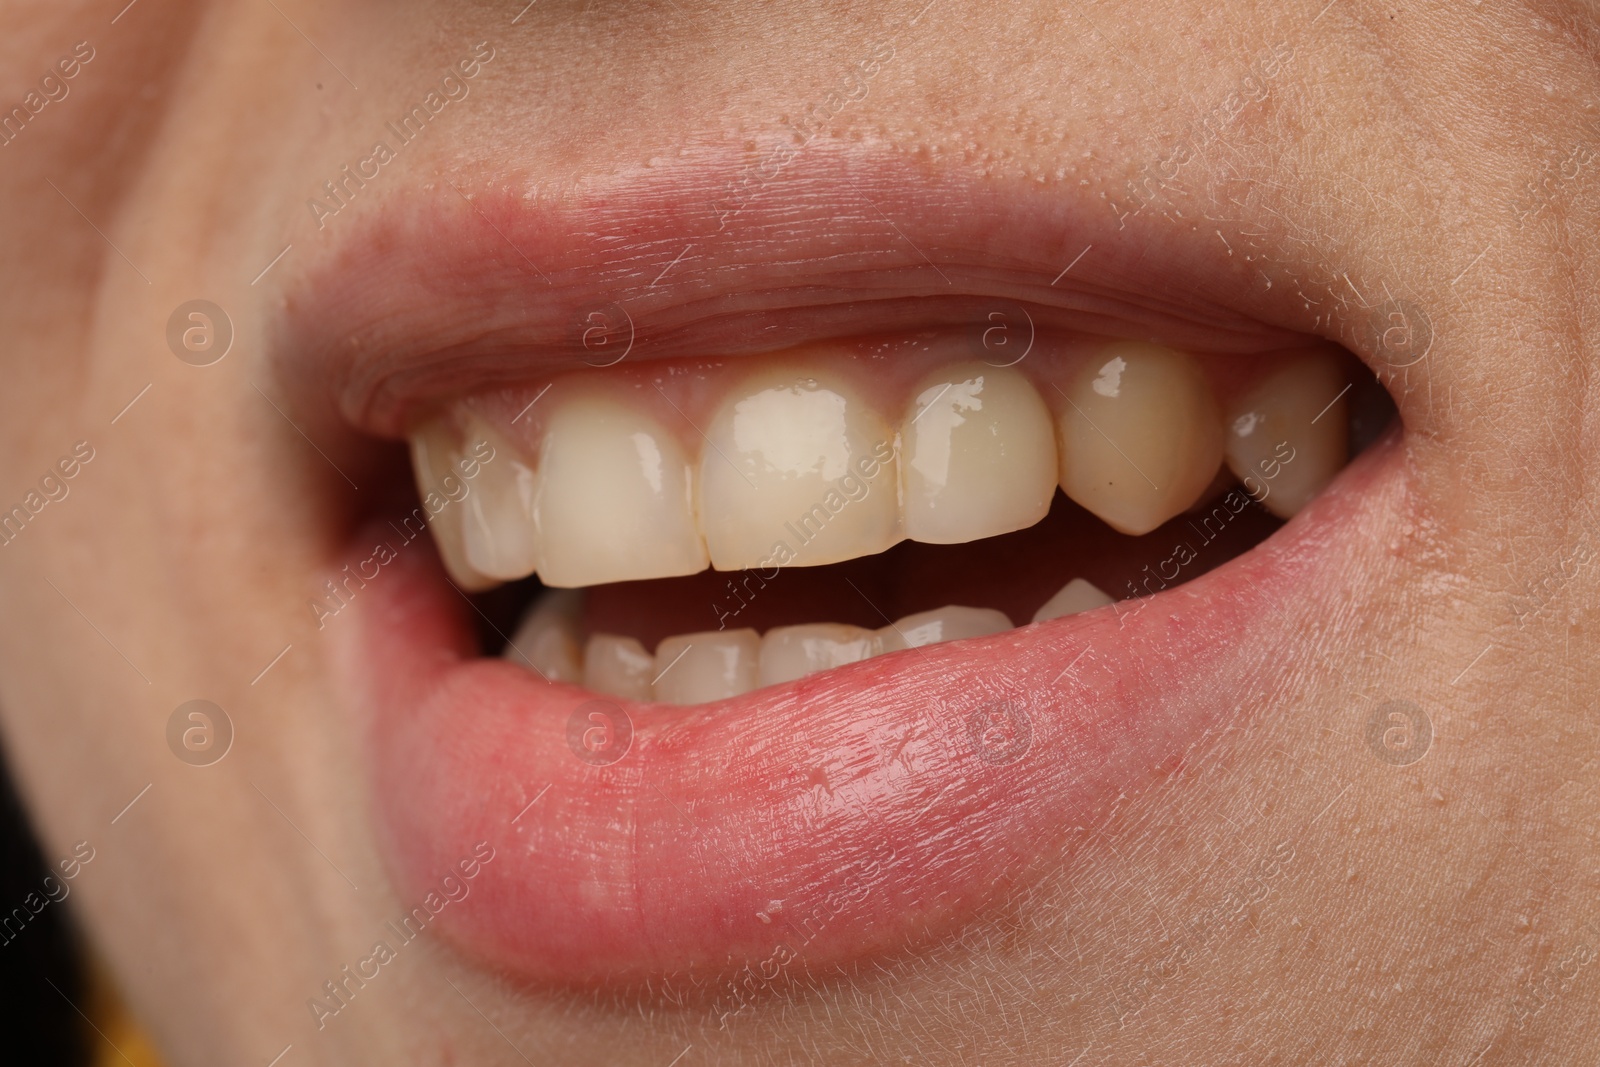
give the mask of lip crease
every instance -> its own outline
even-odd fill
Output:
[[[354,626],[340,626],[342,675],[368,733],[378,833],[402,891],[425,892],[485,840],[497,850],[467,899],[444,910],[436,925],[469,959],[529,981],[567,985],[650,982],[665,976],[827,968],[945,934],[1068,856],[1118,801],[1175,774],[1210,733],[1255,713],[1244,694],[1261,691],[1303,652],[1289,617],[1340,594],[1363,527],[1375,510],[1405,505],[1405,438],[1391,430],[1281,530],[1240,557],[1156,595],[979,639],[895,653],[714,704],[685,708],[611,701],[632,722],[631,748],[613,764],[581,760],[569,743],[569,721],[596,695],[478,653],[467,605],[422,543],[403,549],[353,605]],[[1158,219],[1119,220],[1087,193],[931,176],[902,165],[817,154],[721,230],[708,204],[724,193],[736,159],[625,176],[552,202],[489,193],[468,204],[452,190],[381,203],[350,223],[304,273],[291,276],[273,346],[280,381],[306,416],[389,437],[402,434],[412,408],[581,365],[584,316],[594,307],[630,308],[636,359],[752,354],[846,331],[972,321],[998,301],[1024,301],[1052,326],[1158,339],[1203,352],[1274,351],[1314,331],[1306,307],[1268,289],[1186,227]],[[391,526],[378,522],[350,538],[350,559],[368,558],[377,539],[399,546]],[[1086,245],[1102,254],[1066,277],[1058,273]],[[1323,330],[1358,331],[1324,317]]]

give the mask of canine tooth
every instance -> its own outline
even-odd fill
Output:
[[[584,594],[575,590],[552,590],[542,595],[524,617],[502,657],[531,668],[551,682],[581,683],[584,677],[579,636],[579,624]]]
[[[482,466],[474,487],[463,502],[463,544],[468,564],[482,574],[495,579],[514,580],[528,576],[538,568],[539,556],[533,510],[537,487],[536,472],[500,437],[477,419],[468,424],[467,440],[486,442],[495,450],[496,460]]]
[[[870,658],[882,650],[882,640],[876,632],[858,627],[834,624],[810,624],[775,628],[763,636],[760,648],[758,678],[761,687],[797,679],[816,672]]]
[[[540,578],[547,586],[571,587],[692,574],[707,568],[708,558],[692,512],[692,469],[677,439],[637,406],[601,395],[580,395],[562,400],[548,418],[542,440],[539,487],[534,512],[540,539]]]
[[[916,541],[941,544],[962,543],[1026,528],[1046,517],[1058,478],[1054,429],[1049,411],[1029,381],[1014,370],[976,363],[947,369],[925,378],[902,425],[901,480],[905,537]]]
[[[1222,422],[1207,382],[1193,357],[1143,342],[1120,342],[1107,347],[1087,365],[1065,395],[1068,402],[1058,422],[1061,484],[1067,495],[1124,534],[1144,534],[1185,510],[1209,486],[1223,458]]]
[[[878,631],[882,639],[884,653],[949,641],[985,636],[1011,629],[1013,624],[1005,614],[996,610],[951,605],[938,609],[909,615]]]
[[[790,369],[765,372],[747,379],[722,405],[710,422],[700,468],[700,519],[713,565],[722,570],[825,564],[883,551],[901,539],[894,435],[884,419],[845,386]]]
[[[443,416],[425,421],[411,433],[409,441],[414,476],[423,510],[430,516],[428,524],[443,565],[454,582],[467,591],[480,591],[498,584],[495,579],[477,570],[468,560],[463,540],[463,502],[475,492],[474,486],[463,479],[459,465],[465,460],[456,444],[451,423]]]
[[[1083,578],[1074,578],[1037,610],[1032,618],[1035,623],[1096,608],[1112,603],[1114,599]]]
[[[1227,410],[1226,454],[1228,465],[1250,493],[1276,515],[1290,518],[1322,489],[1344,465],[1348,457],[1348,414],[1343,392],[1347,384],[1338,360],[1327,352],[1298,357],[1237,399]]]
[[[588,639],[583,660],[583,683],[585,687],[599,693],[633,700],[648,701],[653,699],[652,679],[655,675],[654,658],[636,639],[608,634],[594,634]]]
[[[655,653],[653,681],[654,696],[657,701],[674,704],[696,704],[738,696],[757,688],[760,639],[753,628],[729,631],[713,631],[668,637],[661,642]]]

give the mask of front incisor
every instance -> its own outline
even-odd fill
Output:
[[[550,590],[541,595],[522,620],[503,653],[504,658],[524,665],[550,682],[580,683],[583,679],[583,659],[580,641],[580,620],[585,594],[575,590]]]
[[[589,637],[585,649],[583,667],[583,683],[586,688],[607,695],[631,700],[646,701],[653,699],[654,658],[635,638],[606,634],[595,634]]]
[[[722,570],[820,565],[881,552],[901,540],[894,435],[884,419],[845,383],[787,367],[755,373],[733,387],[710,421],[700,466],[700,516],[712,565]]]
[[[713,631],[668,637],[658,645],[655,656],[654,696],[658,702],[674,704],[697,704],[736,697],[757,688],[761,638],[753,628],[727,631]]]
[[[878,631],[885,653],[950,641],[981,637],[1003,632],[1012,628],[1012,621],[999,610],[955,605],[948,605],[941,608],[905,616]]]
[[[775,628],[764,635],[761,644],[758,679],[761,686],[773,685],[801,678],[813,673],[871,658],[882,651],[882,640],[873,630],[840,624],[805,624]]]
[[[693,470],[676,435],[663,428],[642,406],[621,398],[583,393],[552,398],[553,409],[544,427],[539,458],[539,487],[534,509],[541,554],[539,576],[547,586],[574,587],[699,573],[709,563],[692,509]]]
[[[1073,578],[1035,612],[1032,621],[1036,623],[1094,609],[1113,603],[1113,598],[1085,579]]]

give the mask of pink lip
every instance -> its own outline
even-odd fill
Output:
[[[743,170],[737,153],[594,180],[560,198],[524,200],[515,173],[481,187],[466,179],[353,207],[328,225],[321,254],[285,270],[285,312],[273,344],[283,383],[303,415],[331,427],[340,419],[382,436],[401,436],[410,409],[453,393],[527,382],[543,373],[605,364],[616,350],[584,347],[594,325],[604,323],[631,339],[630,362],[679,356],[749,355],[825,338],[984,323],[988,312],[1026,302],[1037,324],[1104,335],[1151,337],[1199,351],[1259,352],[1301,342],[1306,332],[1349,344],[1336,322],[1298,296],[1311,272],[1289,273],[1273,285],[1262,270],[1281,272],[1270,258],[1231,256],[1222,241],[1201,242],[1193,227],[1156,216],[1118,217],[1106,200],[1085,191],[937,173],[905,162],[818,149],[796,161],[730,218],[715,211]],[[1251,224],[1256,240],[1271,227]]]
[[[1217,570],[1156,596],[983,639],[903,652],[718,704],[688,709],[620,702],[634,732],[625,756],[607,766],[588,762],[569,742],[569,718],[595,695],[475,654],[466,605],[447,584],[424,543],[405,548],[385,524],[358,540],[364,557],[379,539],[402,551],[356,602],[355,684],[371,722],[379,816],[399,884],[419,899],[486,841],[495,851],[464,901],[443,911],[439,928],[471,957],[529,980],[565,984],[642,980],[665,974],[777,965],[822,968],[939,933],[975,915],[1095,829],[1114,800],[1175,772],[1206,733],[1239,715],[1240,698],[1301,654],[1282,614],[1339,582],[1338,544],[1358,530],[1364,513],[1401,483],[1399,438],[1393,436],[1360,458],[1327,493],[1269,541]]]
[[[369,526],[350,542],[360,560],[382,539],[401,551],[354,603],[344,661],[354,703],[369,724],[378,825],[403,896],[420,899],[487,841],[496,855],[475,874],[469,896],[441,911],[436,926],[470,958],[534,982],[639,982],[666,974],[741,972],[726,984],[734,1005],[788,968],[824,968],[949,931],[1069,854],[1117,800],[1177,771],[1208,732],[1250,713],[1243,697],[1303,654],[1284,615],[1341,587],[1366,514],[1405,495],[1404,443],[1394,434],[1359,458],[1322,497],[1266,542],[1235,560],[1156,596],[983,639],[902,652],[714,705],[690,709],[620,703],[633,734],[625,756],[600,766],[569,745],[569,719],[595,695],[477,655],[466,606],[422,541],[404,548],[390,525]],[[1184,334],[1195,347],[1270,349],[1299,329],[1351,340],[1360,326],[1318,318],[1279,291],[1265,291],[1216,248],[1154,219],[1124,220],[1085,194],[939,179],[902,167],[818,156],[794,164],[790,185],[754,200],[723,233],[706,205],[725,191],[734,163],[635,175],[552,206],[487,195],[470,206],[452,192],[337,220],[345,235],[291,289],[277,347],[283,382],[310,418],[319,410],[385,436],[401,432],[409,407],[582,363],[586,310],[616,303],[636,310],[635,358],[761,350],[816,334],[970,316],[987,301],[1023,300],[1074,325],[1139,322],[1150,335]],[[1069,282],[1053,276],[1087,244],[1104,253]],[[662,272],[677,251],[700,241],[702,253]]]

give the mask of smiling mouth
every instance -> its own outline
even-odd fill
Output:
[[[750,360],[618,364],[459,398],[418,420],[409,437],[420,504],[402,524],[430,528],[446,569],[459,588],[476,591],[539,576],[491,602],[491,623],[518,610],[520,622],[488,628],[503,657],[546,679],[629,701],[694,704],[723,700],[893,652],[984,636],[1160,592],[1229,561],[1298,512],[1346,465],[1354,423],[1358,447],[1382,427],[1387,396],[1357,360],[1322,343],[1261,355],[1200,357],[1149,342],[1087,337],[1050,338],[996,316],[973,330],[815,344]]]
[[[1371,324],[1306,313],[1304,286],[1259,286],[1259,271],[1157,219],[1124,220],[1056,195],[819,158],[794,164],[790,199],[749,206],[725,235],[700,210],[736,160],[586,193],[576,205],[430,198],[377,210],[292,291],[277,350],[302,414],[411,444],[417,499],[348,533],[329,590],[356,583],[336,636],[349,704],[366,727],[377,834],[401,890],[423,892],[485,843],[496,856],[435,926],[467,958],[527,981],[574,985],[688,980],[739,1007],[795,969],[817,972],[945,935],[1051,870],[1124,799],[1177,774],[1219,727],[1256,713],[1251,698],[1306,654],[1301,630],[1349,590],[1365,522],[1408,501],[1405,439],[1360,342]],[[1058,262],[1086,245],[1098,253],[1069,277]],[[871,208],[842,213],[839,200],[866,192]]]

